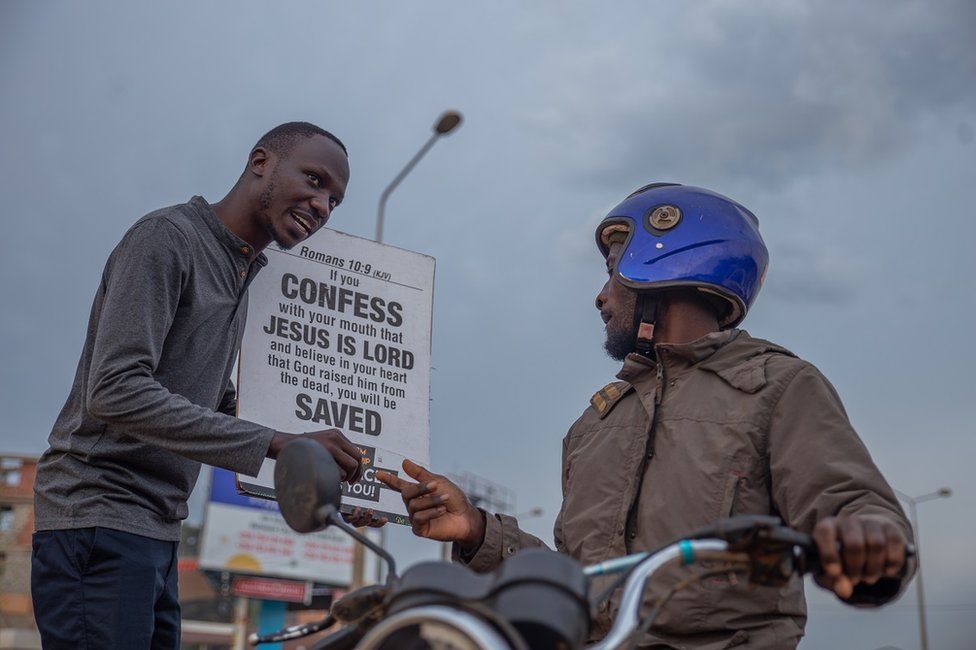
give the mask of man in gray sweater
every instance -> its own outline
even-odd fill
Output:
[[[53,428],[36,476],[32,576],[34,609],[45,648],[179,648],[180,634],[176,554],[182,520],[202,463],[255,476],[265,458],[273,458],[296,434],[284,433],[234,417],[236,394],[230,376],[243,334],[249,284],[267,261],[262,251],[272,240],[286,249],[314,234],[341,202],[350,176],[346,148],[335,136],[309,123],[286,123],[266,133],[253,148],[241,178],[222,200],[212,205],[200,197],[148,214],[130,228],[109,258],[92,306],[85,342],[70,394]],[[358,449],[336,429],[300,434],[318,441],[333,455],[348,481],[357,481],[361,473]]]

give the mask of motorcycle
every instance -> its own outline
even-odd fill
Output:
[[[739,516],[720,521],[653,552],[637,553],[584,567],[571,557],[546,549],[527,549],[509,558],[492,574],[478,574],[456,563],[423,562],[398,575],[394,557],[343,521],[339,512],[341,494],[339,470],[331,456],[317,442],[299,440],[284,447],[276,462],[274,481],[279,507],[287,525],[303,534],[335,526],[381,557],[388,567],[385,583],[363,587],[338,599],[324,619],[261,636],[251,635],[251,645],[296,639],[326,630],[338,624],[343,627],[313,644],[314,650],[573,650],[588,647],[594,650],[621,650],[634,647],[653,624],[658,613],[673,593],[711,573],[743,572],[754,585],[781,586],[792,577],[820,569],[817,548],[810,536],[787,527],[775,516]],[[721,567],[692,575],[671,587],[642,618],[641,606],[646,585],[662,567],[676,564],[690,566],[705,562]],[[618,614],[608,634],[597,644],[586,646],[590,625],[599,606],[620,586],[624,585]],[[590,578],[606,575],[618,576],[602,593],[589,594]]]

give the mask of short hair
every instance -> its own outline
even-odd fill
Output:
[[[313,124],[306,122],[288,122],[275,127],[262,136],[252,149],[264,148],[273,152],[283,158],[287,155],[299,137],[309,138],[318,135],[323,136],[335,142],[348,157],[348,152],[344,144],[333,134]]]

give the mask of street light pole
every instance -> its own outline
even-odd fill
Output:
[[[920,533],[917,515],[917,504],[927,501],[940,498],[948,498],[952,493],[950,488],[944,487],[934,492],[916,497],[912,497],[898,490],[894,490],[898,497],[908,503],[912,527],[915,535],[916,561],[917,565],[915,578],[919,617],[919,623],[921,650],[928,650],[928,643],[922,574],[922,565],[920,549]]]
[[[463,118],[460,112],[449,110],[442,113],[433,127],[433,132],[426,142],[382,192],[379,200],[375,236],[375,241],[382,243],[386,203],[391,193],[423,157],[440,137],[451,132],[459,126]],[[382,558],[377,555],[376,562],[376,578],[378,582],[385,565]],[[386,542],[386,533],[385,528],[379,528],[379,546],[385,548]],[[361,574],[363,559],[359,558],[358,563],[354,557],[354,562]]]
[[[462,115],[456,111],[446,111],[439,118],[433,128],[433,133],[420,149],[384,190],[379,200],[375,239],[378,243],[383,241],[383,231],[386,203],[389,196],[393,191],[440,137],[449,133],[459,126],[462,120]]]

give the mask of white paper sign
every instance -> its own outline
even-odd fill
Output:
[[[238,417],[282,431],[298,433],[337,428],[361,448],[365,476],[354,486],[343,485],[343,510],[358,506],[372,509],[399,523],[407,523],[401,497],[374,479],[376,468],[400,474],[403,458],[429,465],[429,406],[432,303],[435,262],[434,258],[324,228],[312,241],[285,252],[272,245],[266,251],[269,262],[250,285],[247,325],[242,343],[238,387]],[[273,497],[273,461],[266,461],[257,480],[238,476],[240,487],[247,493]]]

